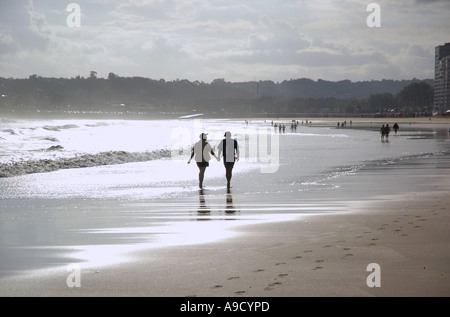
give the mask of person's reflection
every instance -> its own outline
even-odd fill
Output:
[[[226,200],[226,204],[225,213],[230,214],[235,213],[237,211],[235,207],[234,206],[233,202],[233,198],[230,190],[227,191]]]
[[[209,208],[206,204],[206,202],[204,192],[202,188],[199,192],[199,206],[198,213],[201,214],[209,214],[210,212]]]

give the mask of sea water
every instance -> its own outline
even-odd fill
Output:
[[[417,129],[405,129],[397,135],[391,133],[389,142],[381,142],[377,125],[370,129],[341,129],[298,124],[295,130],[290,128],[291,121],[282,122],[287,128],[283,133],[268,120],[243,121],[198,119],[163,120],[48,120],[2,119],[0,126],[0,275],[75,262],[86,262],[92,265],[111,264],[120,254],[138,247],[160,247],[213,241],[231,236],[230,226],[266,221],[284,221],[306,214],[337,212],[345,208],[345,202],[356,197],[348,196],[343,187],[349,184],[350,177],[367,168],[394,165],[404,161],[449,155],[449,144],[447,130]],[[225,131],[230,131],[239,144],[240,158],[233,171],[232,188],[227,190],[223,164],[213,159],[206,171],[203,190],[198,189],[198,169],[195,163],[187,164],[192,146],[203,132],[208,133],[208,140],[215,150]],[[357,194],[380,192],[380,188],[359,188]]]

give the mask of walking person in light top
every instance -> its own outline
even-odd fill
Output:
[[[200,140],[196,142],[192,148],[191,155],[187,163],[189,164],[195,155],[195,160],[199,169],[199,188],[202,189],[203,187],[203,183],[205,171],[209,164],[210,158],[211,160],[210,154],[213,155],[219,162],[220,157],[216,156],[211,146],[207,141],[207,134],[202,132],[199,136]]]

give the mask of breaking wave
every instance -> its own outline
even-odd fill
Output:
[[[0,131],[6,133],[7,133],[11,135],[16,135],[16,132],[12,129],[4,129]]]
[[[65,169],[80,168],[93,167],[105,165],[113,165],[137,162],[141,162],[167,158],[171,157],[171,151],[169,150],[162,149],[149,152],[138,152],[132,153],[124,151],[111,151],[94,154],[86,154],[68,158],[46,159],[34,160],[0,164],[0,178],[17,176],[29,174],[50,172]]]
[[[60,145],[54,145],[56,146],[52,146],[46,149],[46,151],[57,151],[65,149]]]
[[[49,131],[59,131],[67,129],[71,129],[80,128],[77,125],[73,124],[67,124],[65,125],[61,125],[53,126],[47,125],[42,128]]]

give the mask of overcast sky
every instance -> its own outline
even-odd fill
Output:
[[[276,82],[297,78],[321,79],[334,81],[348,79],[354,81],[388,79],[434,78],[434,47],[450,41],[450,0],[382,0],[378,1],[356,0],[169,0],[77,0],[0,0],[0,77],[26,78],[32,74],[47,77],[88,77],[91,71],[97,71],[98,77],[107,78],[110,71],[122,77],[135,76],[169,80],[184,79],[210,82],[217,78],[233,81],[272,80]],[[366,20],[370,13],[366,9],[370,2],[379,3],[381,10],[381,28],[368,28]],[[79,4],[81,11],[80,27],[69,27],[66,20],[71,13],[65,10],[71,1]]]

